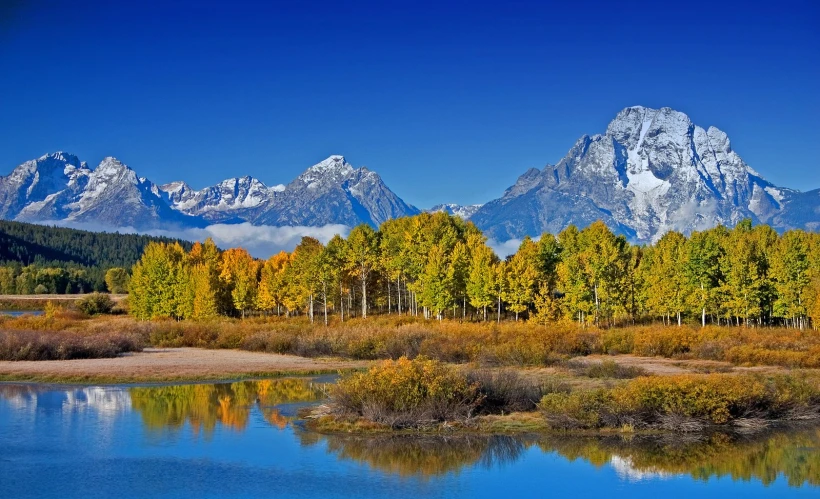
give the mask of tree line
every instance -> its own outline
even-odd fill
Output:
[[[174,239],[134,234],[103,233],[9,221],[0,220],[0,294],[69,294],[96,291],[125,292],[128,280],[123,281],[122,269],[129,269],[138,261],[147,245],[152,242],[177,243],[189,250],[193,243]],[[109,275],[111,269],[117,269],[113,274]]]
[[[660,320],[669,323],[691,322],[741,325],[807,327],[820,315],[820,235],[797,230],[779,234],[767,225],[754,226],[748,219],[731,229],[721,226],[687,236],[671,231],[651,245],[633,245],[599,221],[583,229],[570,226],[556,235],[545,233],[539,239],[524,238],[515,254],[499,259],[480,230],[470,223],[444,213],[425,214],[389,220],[376,229],[364,224],[353,228],[346,239],[336,235],[326,244],[305,236],[293,252],[281,252],[264,261],[254,258],[241,247],[220,251],[210,239],[187,250],[177,243],[150,243],[132,272],[130,305],[133,314],[140,318],[172,317],[179,319],[258,314],[307,315],[311,321],[337,315],[340,319],[377,313],[410,314],[427,318],[473,320],[527,319],[539,322],[575,321],[581,324],[611,325]]]

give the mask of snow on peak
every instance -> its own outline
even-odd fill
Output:
[[[343,172],[348,173],[353,171],[352,166],[348,163],[346,161],[344,157],[340,155],[331,155],[326,159],[310,167],[308,170],[320,173],[328,173]]]
[[[430,213],[443,212],[459,217],[466,221],[481,208],[484,204],[462,205],[451,203],[447,203],[443,204],[440,204],[433,207],[429,210]]]
[[[62,162],[79,168],[81,164],[77,156],[61,151],[57,151],[57,152],[46,154],[38,158],[37,162],[43,163],[49,160],[54,160]]]
[[[181,191],[189,191],[191,190],[187,183],[183,181],[175,181],[159,186],[160,190],[167,193],[178,193]]]
[[[306,184],[308,188],[317,188],[323,179],[327,179],[336,182],[348,177],[356,170],[340,155],[332,155],[326,159],[312,166],[299,176],[299,180]]]
[[[124,171],[130,170],[129,168],[116,158],[111,156],[109,156],[104,158],[94,171],[95,174],[101,175],[118,174]]]

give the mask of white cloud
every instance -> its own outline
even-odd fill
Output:
[[[521,239],[512,239],[502,242],[497,241],[494,239],[488,239],[487,244],[496,254],[499,258],[503,259],[510,255],[514,254],[518,249],[522,241]]]
[[[265,225],[255,226],[249,223],[233,224],[216,224],[201,228],[196,228],[136,230],[132,227],[113,227],[90,223],[59,222],[47,222],[51,224],[92,231],[117,231],[121,233],[135,233],[176,238],[193,241],[203,241],[210,236],[220,248],[242,247],[258,258],[266,258],[283,250],[291,252],[304,236],[313,237],[326,244],[336,234],[346,237],[351,228],[340,224],[330,224],[319,227],[297,226],[269,226]]]
[[[42,224],[64,226],[84,230],[143,234],[176,238],[192,241],[203,241],[210,236],[221,249],[242,247],[258,258],[267,258],[281,250],[292,251],[304,236],[314,237],[325,244],[336,234],[346,237],[351,227],[339,224],[330,224],[318,227],[300,226],[272,226],[264,225],[256,226],[246,222],[238,224],[216,224],[201,228],[178,228],[137,230],[132,227],[113,227],[84,222],[50,221]],[[513,254],[519,249],[522,239],[511,239],[503,242],[488,238],[487,244],[502,259]],[[540,236],[532,239],[537,242]]]
[[[491,238],[487,240],[487,244],[496,254],[499,258],[504,259],[508,256],[517,252],[523,240],[521,239],[512,239],[501,242]],[[538,237],[532,238],[533,241],[537,242],[541,239],[539,235]]]

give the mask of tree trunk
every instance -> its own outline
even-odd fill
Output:
[[[388,300],[388,315],[390,315],[392,311],[391,296],[390,280],[388,279],[387,278]]]
[[[363,277],[362,280],[362,319],[366,318],[367,310],[367,296],[366,291],[367,285],[367,281],[365,277]]]
[[[501,306],[501,296],[499,293],[498,298],[497,317],[497,323],[500,324]]]
[[[324,318],[325,326],[329,325],[328,324],[328,319],[327,298],[327,287],[325,282],[323,282],[323,287],[324,309]]]
[[[314,320],[313,309],[313,294],[309,294],[309,317],[311,324],[312,324]]]
[[[594,286],[595,304],[595,321],[596,325],[598,324],[599,306],[599,301],[598,290],[597,281]]]
[[[397,278],[397,310],[399,315],[401,315],[402,311],[401,306],[401,282],[400,278]]]

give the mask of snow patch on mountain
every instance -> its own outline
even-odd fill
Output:
[[[482,204],[462,205],[451,203],[447,203],[434,206],[427,211],[431,213],[440,212],[445,212],[451,215],[457,216],[466,221],[470,219],[471,216],[483,206]]]

